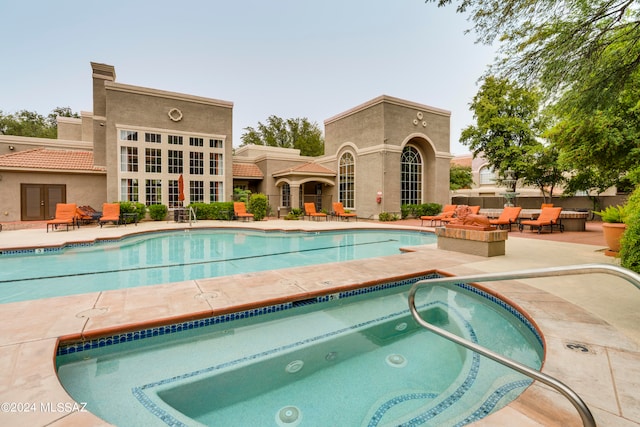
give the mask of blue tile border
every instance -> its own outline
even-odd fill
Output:
[[[78,342],[70,343],[60,343],[55,355],[60,356],[112,345],[155,337],[208,326],[282,311],[301,306],[327,302],[335,298],[333,293],[308,299],[274,305],[206,318],[169,325],[155,327]],[[543,340],[535,326],[521,313],[513,307],[502,300],[486,292],[465,283],[456,283],[455,285],[484,298],[498,305],[514,316],[530,330],[536,338],[539,344],[544,347]],[[411,285],[419,281],[442,277],[434,272],[433,274],[418,276],[397,281],[387,282],[367,287],[338,292],[339,299],[361,295],[402,286]]]
[[[287,310],[297,307],[322,303],[337,299],[348,298],[403,286],[411,285],[419,281],[442,277],[440,274],[433,273],[400,280],[381,283],[361,288],[348,290],[298,301],[279,304],[169,325],[150,328],[74,343],[61,343],[56,351],[58,356],[67,355],[98,348],[210,326]],[[326,338],[326,335],[342,333],[346,330],[364,327],[366,323],[355,325],[317,337],[290,344],[282,348],[273,349],[256,355],[250,355],[233,361],[133,388],[132,393],[146,409],[170,426],[187,426],[185,424],[161,408],[147,395],[146,390],[237,364],[241,362],[266,356],[272,353],[295,347],[314,340]],[[469,389],[473,384],[480,368],[480,356],[476,353],[472,353],[472,362],[468,373],[462,384],[436,405],[406,423],[406,425],[420,425],[430,420],[457,402]],[[532,380],[522,380],[503,385],[498,389],[471,415],[458,425],[463,425],[480,419],[490,413],[503,397],[514,389],[527,387]],[[495,296],[465,283],[456,283],[454,286],[473,293],[497,305],[511,314],[528,328],[534,335],[541,347],[544,347],[542,338],[536,328],[526,317],[513,307]],[[370,420],[368,426],[374,427],[383,421],[384,414],[394,406],[405,401],[424,397],[413,396],[415,393],[396,397],[382,404]],[[454,309],[448,307],[451,314],[455,315],[464,327],[471,341],[478,342],[473,327]],[[400,314],[394,313],[369,322],[376,322]],[[436,304],[448,305],[442,301],[425,304],[422,308]]]

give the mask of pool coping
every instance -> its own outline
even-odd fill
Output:
[[[4,425],[67,425],[94,426],[109,425],[89,412],[69,411],[52,411],[58,403],[75,404],[57,380],[54,363],[56,345],[59,339],[82,335],[88,336],[151,322],[167,322],[174,318],[195,317],[254,305],[258,302],[284,300],[336,289],[350,282],[362,283],[388,279],[423,271],[425,262],[436,263],[438,272],[459,275],[478,273],[486,259],[482,257],[440,251],[431,244],[401,255],[342,263],[334,268],[325,266],[296,267],[268,272],[254,273],[115,291],[109,291],[1,305],[0,312],[6,331],[0,339],[0,360],[4,369],[0,375],[0,402],[38,403],[38,410],[18,413],[0,413],[0,422]],[[485,288],[504,296],[531,316],[542,332],[547,344],[547,356],[543,371],[558,377],[576,390],[586,401],[600,425],[640,425],[640,399],[636,398],[632,373],[640,373],[640,356],[637,344],[600,319],[560,298],[520,282],[483,283]],[[544,386],[535,383],[507,407],[474,425],[518,424],[523,425],[581,425],[572,405]],[[585,356],[574,350],[581,345],[592,353]],[[317,225],[304,223],[305,231],[317,231]],[[575,370],[583,364],[590,369]],[[619,367],[626,360],[625,370]],[[609,389],[611,396],[602,396]]]

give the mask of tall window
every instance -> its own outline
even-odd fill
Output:
[[[181,136],[172,135],[168,135],[168,144],[177,145],[183,145],[183,137]]]
[[[223,182],[219,181],[211,181],[210,184],[210,202],[219,202],[223,200],[222,198],[224,193],[223,192]]]
[[[168,204],[169,208],[174,208],[179,205],[179,187],[178,180],[168,180]]]
[[[401,157],[401,204],[422,204],[422,160],[420,154],[416,148],[412,146],[406,146],[403,150]]]
[[[203,147],[204,145],[204,140],[203,138],[191,137],[189,139],[189,145],[192,146]]]
[[[160,143],[161,143],[161,134],[156,133],[152,133],[146,132],[145,135],[145,142]]]
[[[209,174],[212,175],[222,175],[223,173],[223,164],[222,160],[223,156],[221,153],[210,153],[210,170]]]
[[[496,175],[493,166],[488,165],[490,166],[485,166],[480,169],[479,176],[479,181],[480,185],[490,185],[495,184],[496,179]]]
[[[287,183],[283,183],[281,191],[282,191],[282,202],[281,206],[286,207],[291,207],[291,202],[290,185]]]
[[[147,206],[155,204],[161,204],[162,199],[161,196],[161,180],[145,180],[145,193],[146,197],[145,201]]]
[[[138,179],[121,179],[121,201],[125,201],[138,202],[139,200],[138,196],[139,192],[138,183]]]
[[[190,152],[190,174],[195,175],[204,175],[204,169],[203,152]]]
[[[189,181],[190,198],[190,202],[193,203],[200,202],[204,202],[204,181]]]
[[[121,140],[134,141],[138,141],[138,132],[136,131],[122,130],[120,132],[120,138]]]
[[[121,165],[121,172],[138,172],[138,154],[137,147],[121,147],[120,161]]]
[[[339,201],[342,202],[344,207],[350,209],[355,209],[355,164],[353,156],[350,152],[346,152],[340,157],[339,166]]]
[[[161,149],[154,149],[146,148],[145,151],[145,163],[146,169],[145,169],[147,173],[161,173]]]
[[[179,174],[183,173],[183,152],[176,150],[168,150],[168,173]]]

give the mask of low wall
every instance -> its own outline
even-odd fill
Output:
[[[468,254],[488,257],[505,255],[505,242],[508,237],[508,230],[499,230],[487,231],[441,227],[436,227],[435,232],[437,239],[437,245],[438,249],[453,251]]]

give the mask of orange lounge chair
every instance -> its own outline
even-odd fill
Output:
[[[234,202],[234,215],[238,218],[242,218],[243,220],[247,220],[254,217],[254,215],[246,211],[246,206],[244,202]]]
[[[312,216],[314,218],[319,218],[324,217],[326,221],[328,216],[324,213],[320,213],[316,212],[315,204],[313,202],[309,203],[304,203],[305,213],[305,215],[310,217],[311,220]]]
[[[503,210],[498,218],[489,220],[491,225],[495,225],[502,229],[506,226],[508,226],[510,232],[512,224],[517,224],[518,218],[522,209],[521,207],[506,206]]]
[[[66,225],[67,232],[70,224],[74,229],[75,227],[77,216],[77,206],[75,203],[71,204],[61,203],[56,204],[56,209],[55,218],[47,222],[47,233],[49,229],[49,225],[51,225],[52,230],[57,228],[58,225]]]
[[[459,208],[463,208],[466,205],[460,205],[454,210],[454,214],[450,216],[445,217],[441,219],[441,223],[448,223],[455,219],[459,214],[458,211]],[[477,215],[478,214],[480,210],[480,206],[466,206],[469,210],[470,210],[469,214]]]
[[[540,234],[543,227],[548,226],[551,232],[553,231],[553,227],[556,226],[563,232],[564,228],[560,220],[560,216],[562,209],[561,207],[547,207],[542,209],[538,218],[534,220],[521,220],[519,226],[519,230],[522,232],[525,225],[529,225],[532,231],[536,226],[538,230],[538,234]]]
[[[444,206],[442,211],[439,215],[425,216],[421,216],[421,224],[422,226],[424,221],[430,221],[430,225],[433,226],[436,221],[440,221],[441,224],[443,218],[453,217],[457,205],[448,205],[450,204]]]
[[[333,202],[333,208],[335,215],[339,218],[347,218],[347,220],[352,217],[356,218],[356,222],[357,220],[357,214],[353,213],[346,213],[344,210],[343,203],[341,202]]]
[[[554,207],[554,204],[552,203],[542,203],[541,205],[541,209],[547,208],[550,207]]]
[[[121,221],[120,214],[120,203],[103,203],[103,215],[99,219],[99,223],[101,228],[107,222],[113,222],[117,225],[119,225]]]
[[[76,211],[77,213],[77,220],[78,226],[81,221],[83,224],[87,224],[92,221],[97,221],[102,215],[102,213],[96,211],[90,206],[78,206]]]

